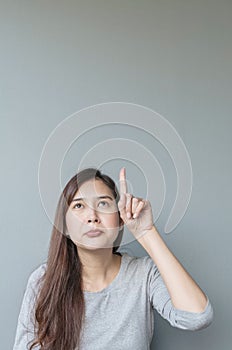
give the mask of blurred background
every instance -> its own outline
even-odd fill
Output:
[[[184,143],[190,156],[193,174],[192,196],[185,215],[177,227],[169,234],[164,233],[164,227],[174,201],[177,186],[175,168],[168,152],[154,137],[132,125],[105,125],[81,135],[63,161],[61,175],[63,183],[74,174],[80,160],[94,145],[108,138],[122,138],[133,140],[147,148],[158,159],[165,177],[167,191],[163,209],[155,223],[160,233],[169,247],[209,297],[214,307],[214,320],[209,328],[196,332],[178,330],[172,327],[155,312],[155,328],[151,349],[168,350],[219,350],[229,350],[231,345],[231,307],[230,296],[232,292],[231,269],[232,264],[231,251],[231,174],[231,136],[232,20],[232,2],[228,0],[149,0],[139,1],[135,0],[35,1],[10,1],[0,1],[1,70],[0,89],[1,109],[1,250],[0,256],[1,272],[1,306],[0,319],[2,333],[0,343],[1,349],[10,350],[13,346],[18,316],[28,277],[46,259],[52,225],[41,202],[38,184],[38,173],[40,157],[45,143],[57,126],[73,113],[93,105],[117,101],[140,105],[155,111],[164,117],[175,129]],[[135,192],[146,193],[146,177],[135,164],[135,159],[125,158],[123,145],[118,141],[119,159],[113,158],[102,165],[103,169],[117,181],[120,166],[126,166],[129,181]],[[122,246],[121,250],[141,257],[147,254],[138,243],[134,241]],[[160,185],[154,172],[154,189]],[[160,198],[151,198],[153,209]],[[80,128],[85,120],[80,118]],[[156,126],[151,124],[151,130]]]

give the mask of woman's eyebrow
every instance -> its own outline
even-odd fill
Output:
[[[101,195],[103,196],[93,197],[96,199],[111,199],[109,200],[113,201],[113,198],[107,195]],[[87,198],[76,198],[72,200],[72,202],[77,201],[84,200]]]

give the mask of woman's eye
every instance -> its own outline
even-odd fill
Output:
[[[79,209],[82,204],[80,203],[76,203],[78,204],[75,204],[74,208],[75,208]]]
[[[108,206],[108,202],[104,201],[101,201],[99,204],[103,203],[104,205],[103,204],[104,208],[106,206]]]
[[[109,203],[106,201],[100,201],[99,204],[100,206],[107,207],[109,206]],[[75,209],[79,209],[84,206],[80,203],[76,203],[73,208]]]

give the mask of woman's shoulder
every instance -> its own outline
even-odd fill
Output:
[[[120,251],[120,254],[124,256],[125,259],[129,261],[133,261],[134,263],[141,264],[146,264],[154,261],[152,259],[149,255],[141,256],[137,256],[137,254],[134,254],[130,251],[122,250],[124,251]]]
[[[41,264],[34,269],[29,276],[28,281],[28,286],[35,287],[40,281],[42,277],[43,277],[47,267],[47,262],[45,262]]]
[[[138,256],[133,254],[129,252],[121,252],[122,255],[125,263],[128,268],[131,268],[145,272],[145,271],[148,272],[152,269],[156,269],[156,266],[154,262],[150,256],[148,255],[142,256]]]

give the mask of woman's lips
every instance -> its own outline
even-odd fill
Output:
[[[99,230],[92,230],[90,231],[89,231],[85,234],[89,237],[96,237],[102,234],[103,232]]]

